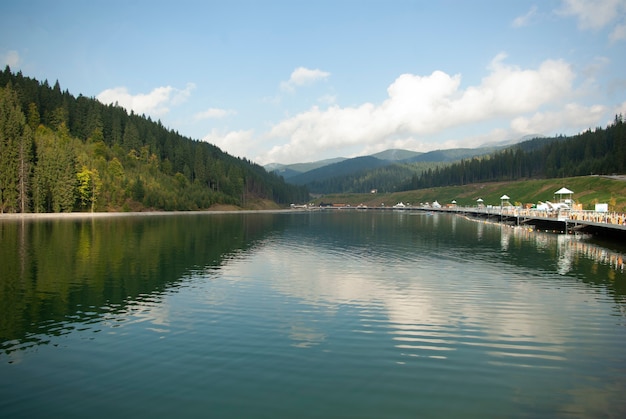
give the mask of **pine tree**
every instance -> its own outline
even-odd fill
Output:
[[[41,122],[40,118],[40,114],[38,110],[37,105],[33,102],[32,101],[29,105],[28,112],[28,125],[30,126],[31,132],[32,133],[34,133],[38,127]]]
[[[76,171],[76,157],[72,141],[63,123],[57,132],[46,129],[39,130],[35,137],[37,156],[37,165],[34,172],[34,204],[36,212],[70,212],[74,205],[77,180]]]
[[[0,213],[7,212],[17,212],[19,208],[18,203],[19,195],[20,171],[19,173],[20,150],[25,124],[25,117],[19,105],[19,101],[16,93],[10,85],[0,90]]]
[[[124,130],[123,141],[123,146],[126,151],[136,150],[134,151],[137,152],[140,150],[142,144],[140,138],[139,132],[136,126],[133,122],[129,122],[126,126]]]
[[[29,211],[30,197],[30,190],[32,171],[33,141],[33,135],[30,126],[25,125],[22,135],[20,137],[18,145],[18,198],[19,210],[21,213],[25,213]]]

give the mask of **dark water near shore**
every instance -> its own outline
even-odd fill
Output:
[[[624,249],[566,235],[554,235],[467,220],[456,216],[381,212],[333,211],[325,212],[238,214],[194,214],[66,220],[1,221],[0,231],[0,417],[209,417],[356,417],[626,417],[626,275],[623,264]]]

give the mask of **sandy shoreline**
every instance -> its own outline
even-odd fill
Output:
[[[47,220],[88,219],[101,218],[124,217],[141,217],[158,216],[181,215],[201,215],[224,214],[239,214],[262,213],[279,213],[292,212],[297,211],[292,209],[273,209],[269,210],[215,210],[193,211],[157,211],[135,212],[82,212],[60,213],[4,213],[0,214],[0,221],[35,220]]]

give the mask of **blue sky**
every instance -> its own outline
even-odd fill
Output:
[[[568,135],[609,123],[617,113],[626,114],[626,0],[448,1],[226,1],[34,1],[24,0],[3,5],[0,17],[0,64],[40,80],[59,81],[62,88],[145,114],[188,137],[213,143],[228,153],[264,164],[306,162],[335,157],[354,157],[393,148],[421,151],[457,147],[473,147],[493,142],[516,139],[529,134]]]

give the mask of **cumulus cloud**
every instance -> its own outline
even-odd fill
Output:
[[[317,69],[310,69],[303,67],[297,67],[291,74],[289,80],[281,83],[281,90],[290,92],[294,91],[296,87],[307,85],[311,84],[317,81],[327,79],[330,75],[330,73]]]
[[[573,16],[577,18],[580,29],[600,29],[605,27],[614,21],[617,17],[622,16],[626,11],[626,1],[622,0],[563,0],[561,9],[557,11],[560,15]]]
[[[12,67],[17,67],[21,61],[20,57],[18,52],[14,50],[10,50],[5,53],[0,55],[0,62],[2,67],[8,66],[14,68]]]
[[[529,11],[525,14],[514,19],[512,23],[512,26],[517,28],[527,26],[532,20],[535,16],[537,12],[537,6],[533,5]]]
[[[538,112],[529,117],[523,116],[514,118],[511,123],[511,127],[513,131],[521,135],[538,133],[555,132],[573,127],[588,128],[595,128],[596,124],[606,113],[607,109],[603,106],[598,105],[590,106],[585,106],[574,103],[568,103],[561,110],[546,112]]]
[[[197,120],[210,119],[219,119],[224,118],[228,116],[236,114],[235,110],[228,110],[216,108],[210,108],[205,111],[196,113],[193,118]]]
[[[537,111],[544,106],[562,103],[571,95],[573,82],[575,76],[569,64],[561,60],[546,60],[537,69],[523,69],[505,63],[506,55],[500,54],[493,59],[488,68],[489,73],[478,85],[461,88],[461,75],[450,75],[441,71],[435,71],[429,75],[401,74],[387,89],[388,97],[381,104],[366,103],[352,107],[331,106],[325,109],[315,106],[308,110],[275,124],[264,137],[267,142],[280,142],[259,159],[265,162],[284,162],[303,161],[314,150],[319,153],[357,145],[362,148],[372,147],[381,143],[410,144],[421,143],[426,148],[429,144],[429,137],[458,126],[483,122]]]
[[[154,117],[158,117],[168,114],[171,106],[178,106],[186,101],[195,87],[194,83],[188,83],[185,89],[178,89],[170,86],[158,87],[147,93],[131,94],[126,87],[117,87],[105,90],[96,96],[99,101],[106,104],[112,104],[116,103],[129,111],[133,111],[138,114],[146,114]]]
[[[253,130],[243,130],[226,132],[215,129],[213,129],[210,133],[203,137],[203,141],[213,144],[224,150],[227,150],[229,154],[240,157],[247,156],[251,146],[253,146],[255,140]]]

